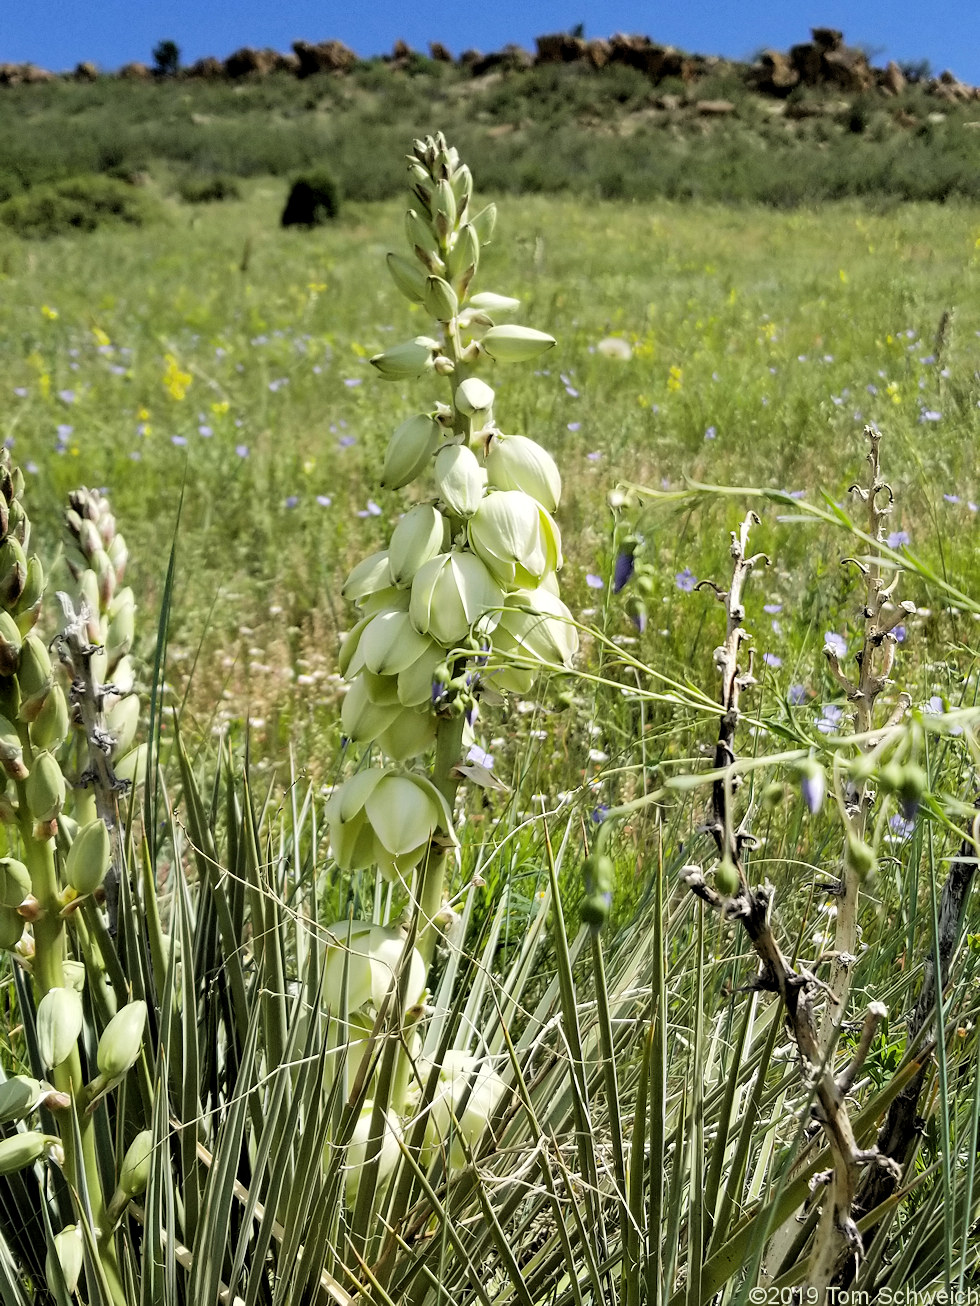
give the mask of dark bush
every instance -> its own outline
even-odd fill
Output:
[[[237,199],[242,196],[236,179],[222,175],[208,177],[189,177],[181,181],[178,188],[181,199],[186,203],[195,204],[218,202]]]
[[[93,231],[107,223],[126,223],[132,225],[142,225],[156,214],[156,208],[147,196],[123,182],[106,176],[83,176],[45,186],[39,186],[0,203],[0,222],[19,235],[29,238],[45,238],[81,231]]]
[[[323,225],[337,217],[340,205],[339,189],[334,179],[326,172],[314,172],[298,178],[293,182],[281,219],[282,227],[297,226],[311,227]]]

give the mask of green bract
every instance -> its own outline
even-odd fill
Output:
[[[409,612],[416,629],[447,648],[457,646],[477,623],[490,630],[496,623],[499,610],[503,603],[503,593],[483,561],[474,554],[460,551],[438,555],[421,567],[413,580]]]
[[[488,494],[468,523],[468,538],[471,546],[486,564],[495,579],[505,588],[534,588],[549,574],[562,566],[560,533],[555,522],[536,500],[519,490],[501,490]]]
[[[452,844],[457,842],[452,826],[452,817],[445,799],[429,780],[412,772],[400,773],[390,768],[364,770],[355,775],[331,795],[326,807],[332,853],[341,869],[352,871],[377,867],[389,879],[406,878],[423,860],[435,835]]]

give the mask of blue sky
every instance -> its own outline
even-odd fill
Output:
[[[209,53],[222,57],[244,44],[288,50],[292,40],[339,38],[363,56],[388,52],[398,37],[425,51],[430,40],[442,40],[456,55],[469,46],[489,51],[512,41],[532,49],[536,34],[567,30],[581,22],[589,36],[606,36],[617,30],[642,33],[692,52],[746,58],[765,44],[782,49],[807,38],[811,25],[837,26],[849,42],[870,48],[876,63],[928,59],[936,71],[949,67],[966,82],[980,84],[980,29],[973,0],[779,0],[704,0],[685,3],[628,3],[615,0],[476,0],[429,0],[415,4],[385,0],[339,4],[309,0],[159,0],[6,0],[0,34],[0,62],[34,62],[57,72],[89,59],[108,71],[130,60],[149,62],[152,48],[162,37],[176,41],[186,63]]]

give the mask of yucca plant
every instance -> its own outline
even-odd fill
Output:
[[[54,647],[69,673],[62,689],[36,629],[44,587],[21,498],[22,479],[3,454],[0,562],[0,760],[7,775],[1,913],[14,1019],[0,1097],[0,1302],[220,1304],[671,1303],[827,1297],[833,1289],[966,1288],[975,1282],[978,1142],[976,948],[959,948],[975,856],[975,709],[928,714],[892,686],[899,569],[977,612],[978,604],[888,542],[877,432],[869,432],[868,525],[776,492],[737,491],[793,511],[796,529],[845,531],[863,577],[863,638],[855,677],[831,646],[831,670],[856,712],[855,731],[821,732],[787,699],[763,711],[745,653],[753,516],[731,533],[731,573],[714,583],[723,614],[714,661],[723,686],[667,674],[646,651],[594,630],[591,662],[574,668],[579,629],[558,593],[560,469],[534,438],[502,432],[497,370],[553,347],[547,333],[505,323],[518,301],[473,287],[496,212],[474,209],[470,172],[438,135],[412,146],[408,257],[388,256],[393,281],[436,325],[371,360],[383,378],[426,385],[419,410],[396,426],[378,477],[386,489],[410,491],[387,547],[356,565],[343,590],[356,611],[339,655],[345,678],[343,768],[326,801],[293,770],[285,787],[256,790],[247,759],[192,747],[175,720],[170,766],[159,764],[170,569],[152,681],[147,744],[134,743],[133,603],[122,585],[126,551],[103,498],[81,491],[70,504],[66,552],[75,582]],[[516,694],[546,705],[559,678],[567,711],[614,715],[625,702],[637,726],[599,800],[594,787],[538,800],[494,777],[480,724]],[[664,496],[630,486],[616,494],[617,585],[642,636],[649,585],[645,514]],[[526,773],[535,742],[513,729],[514,774]],[[854,967],[844,957],[863,926],[866,945]],[[695,486],[684,494],[702,503],[723,492]],[[710,739],[710,766],[691,758]],[[903,841],[886,844],[897,815]]]

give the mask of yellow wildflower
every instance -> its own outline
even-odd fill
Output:
[[[52,321],[58,319],[59,315],[58,310],[43,303],[40,310],[43,317],[47,320]]]
[[[162,379],[164,387],[175,401],[184,400],[188,388],[192,382],[191,374],[181,370],[175,356],[168,353],[165,357],[166,367]]]
[[[111,341],[109,335],[97,325],[92,328],[92,334],[96,343],[100,347],[105,347],[110,345]]]
[[[672,365],[669,370],[667,383],[667,387],[670,392],[677,392],[682,389],[683,381],[683,373],[682,368],[676,365]]]

